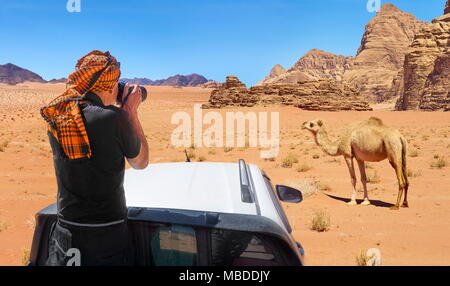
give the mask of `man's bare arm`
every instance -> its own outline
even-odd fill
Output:
[[[144,133],[140,122],[138,116],[137,108],[141,102],[141,96],[140,89],[136,85],[133,91],[130,95],[123,109],[128,115],[130,119],[133,128],[140,140],[140,152],[136,157],[132,158],[127,158],[127,160],[131,166],[135,169],[143,169],[147,167],[149,162],[149,148],[147,140]]]

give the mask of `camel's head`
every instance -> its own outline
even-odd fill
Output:
[[[323,126],[323,121],[320,119],[314,119],[316,120],[307,121],[302,124],[302,129],[306,129],[313,133],[314,134],[316,134],[320,128],[321,129]]]

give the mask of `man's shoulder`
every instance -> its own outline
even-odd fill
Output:
[[[96,119],[109,120],[113,120],[115,121],[120,120],[124,117],[124,113],[123,109],[120,108],[115,106],[101,106],[90,104],[86,104],[82,109],[85,116],[91,117]]]

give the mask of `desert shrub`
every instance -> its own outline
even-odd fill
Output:
[[[1,143],[0,144],[0,152],[4,152],[7,147],[9,144],[9,140],[5,140]]]
[[[409,152],[409,157],[414,157],[412,158],[417,157],[418,157],[419,153],[417,149],[414,149]]]
[[[447,166],[447,162],[444,158],[440,157],[438,158],[434,161],[432,162],[430,166],[433,168],[437,168],[440,169]]]
[[[294,154],[290,153],[289,153],[287,157],[285,157],[282,161],[282,167],[286,168],[290,168],[294,165],[292,164],[298,163],[298,159],[297,158]]]
[[[296,168],[297,172],[306,172],[310,170],[311,168],[312,170],[312,166],[305,162],[303,163]]]
[[[27,265],[30,259],[30,253],[31,253],[30,249],[26,248],[24,248],[22,254],[22,265]]]
[[[407,172],[407,176],[410,177],[417,177],[422,175],[422,172],[420,170],[416,171],[412,170],[413,169],[408,169]]]
[[[197,158],[196,157],[196,155],[193,149],[189,149],[187,152],[187,157],[192,160],[193,159]]]
[[[376,184],[374,183],[379,183],[381,180],[376,170],[372,171],[374,172],[368,172],[366,173],[367,183]]]
[[[330,217],[328,213],[324,210],[318,209],[320,210],[315,210],[313,216],[311,220],[311,229],[319,232],[323,232],[328,230],[330,226]]]
[[[8,227],[7,223],[3,222],[0,221],[0,233],[6,230]]]
[[[215,149],[209,149],[208,152],[209,155],[215,155],[216,153]]]
[[[320,155],[319,154],[315,154],[311,157],[314,159],[319,159],[320,157]]]
[[[331,190],[331,186],[328,184],[327,183],[318,181],[318,182],[315,183],[318,189],[322,191],[329,191]]]
[[[275,157],[268,157],[263,159],[265,160],[263,161],[267,161],[274,162],[275,161]]]
[[[359,254],[356,257],[356,265],[359,266],[367,266],[367,264],[370,258],[366,254],[362,249]]]
[[[302,180],[300,181],[291,181],[287,183],[287,185],[299,190],[304,198],[319,192],[319,190],[316,184],[316,183],[311,180]]]
[[[198,161],[201,162],[206,161],[206,157],[204,156],[199,156]]]
[[[227,153],[233,150],[233,147],[224,147],[224,152]]]

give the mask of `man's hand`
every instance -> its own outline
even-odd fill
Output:
[[[125,111],[130,112],[136,112],[139,105],[140,105],[142,98],[141,90],[139,85],[131,85],[129,86],[127,85],[124,90],[124,96],[126,97],[127,93],[128,94],[130,89],[133,89],[132,90],[125,103],[122,107]]]
[[[137,110],[142,98],[140,86],[136,85],[134,86],[129,86],[125,87],[124,94],[128,94],[129,88],[133,88],[132,92],[128,97],[125,103],[122,107],[124,111],[128,114],[134,130],[138,135],[141,143],[140,152],[136,157],[132,158],[127,158],[127,160],[131,166],[135,169],[143,169],[147,167],[149,162],[149,150],[148,143],[144,134],[142,127],[138,118]]]

